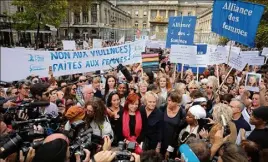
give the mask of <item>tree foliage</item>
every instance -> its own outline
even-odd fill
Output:
[[[219,41],[219,45],[223,45],[223,46],[227,44],[229,40],[228,38],[224,37],[220,37]]]
[[[268,47],[268,1],[266,0],[248,0],[248,1],[259,4],[264,4],[262,5],[266,6],[259,26],[258,29],[256,36],[255,43],[256,43],[256,47],[262,49],[260,48],[267,47]]]
[[[14,25],[17,30],[36,29],[38,25],[39,21],[38,15],[40,14],[41,16],[40,24],[43,28],[46,24],[53,25],[56,27],[59,27],[61,23],[66,16],[66,12],[68,4],[67,0],[13,0],[12,5],[20,7],[23,7],[24,11],[22,12],[17,12],[12,15],[13,20],[15,23]]]

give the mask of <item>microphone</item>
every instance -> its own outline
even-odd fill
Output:
[[[119,69],[117,70],[120,70],[125,77],[128,82],[130,82],[134,79],[133,78],[127,68],[121,64],[119,64],[117,68]]]
[[[35,108],[36,107],[45,107],[50,105],[50,102],[44,101],[34,101],[36,102],[32,102],[27,105],[29,107]]]

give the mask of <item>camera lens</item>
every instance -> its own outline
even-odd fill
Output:
[[[11,154],[15,152],[19,149],[19,146],[22,141],[22,139],[18,134],[17,136],[11,139],[4,145],[0,148],[0,158],[4,159]]]

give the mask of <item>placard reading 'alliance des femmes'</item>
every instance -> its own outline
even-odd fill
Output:
[[[230,39],[248,46],[254,46],[254,42],[258,26],[261,18],[264,11],[265,6],[248,2],[238,1],[216,0],[214,1],[213,10],[212,27],[212,31],[218,34],[226,37]]]
[[[111,69],[111,66],[116,67],[120,63],[127,65],[137,63],[141,63],[142,61],[141,53],[145,51],[145,41],[136,41],[136,42],[125,44],[118,46],[88,50],[70,51],[44,51],[24,50],[13,48],[1,48],[1,80],[6,81],[11,81],[23,79],[33,74],[42,77],[48,76],[48,70],[51,65],[52,68],[54,76],[70,75],[71,74],[89,72],[100,70],[104,70]]]

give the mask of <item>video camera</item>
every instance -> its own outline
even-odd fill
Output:
[[[114,160],[112,161],[117,162],[129,162],[131,158],[132,154],[135,150],[136,146],[136,143],[134,142],[129,142],[127,145],[125,142],[121,141],[120,140],[118,144],[119,150],[120,151],[116,152],[116,156]]]
[[[70,147],[70,156],[74,158],[74,154],[79,153],[82,160],[83,159],[85,158],[85,154],[83,150],[83,149],[87,149],[94,153],[96,150],[98,145],[103,145],[104,143],[103,137],[96,135],[93,134],[93,130],[91,128],[89,129],[85,129],[85,122],[81,120],[79,120],[71,124],[71,130],[69,134],[70,139],[72,139],[72,141]]]
[[[43,141],[41,140],[36,141],[36,140],[41,138],[42,139],[53,133],[53,131],[57,131],[51,129],[51,124],[56,123],[56,124],[60,122],[58,118],[41,117],[41,118],[36,119],[32,119],[25,121],[12,121],[12,126],[15,131],[5,138],[6,141],[5,141],[3,146],[0,146],[0,158],[4,159],[5,158],[11,154],[20,150],[22,150],[25,156],[28,152],[29,151],[29,147],[36,149],[41,145]],[[34,125],[42,125],[44,131],[40,131],[34,130]],[[1,138],[2,141],[4,138]]]
[[[0,147],[0,158],[3,159],[4,159],[13,153],[18,152],[19,152],[21,149],[25,157],[28,153],[29,149],[29,147],[32,147],[34,149],[38,149],[39,147],[43,142],[43,140],[36,141],[34,140],[39,138],[33,138],[37,136],[31,135],[30,136],[32,137],[28,137],[24,135],[22,136],[16,133],[17,134],[12,135],[9,139],[4,145]],[[44,135],[40,135],[39,137],[43,136]],[[28,138],[25,138],[26,137]],[[32,140],[29,140],[30,139]]]
[[[42,101],[38,101],[34,102],[27,102],[19,105],[15,107],[11,107],[6,109],[6,113],[14,113],[18,110],[35,109],[33,108],[41,107],[45,107],[50,105],[50,102]]]

